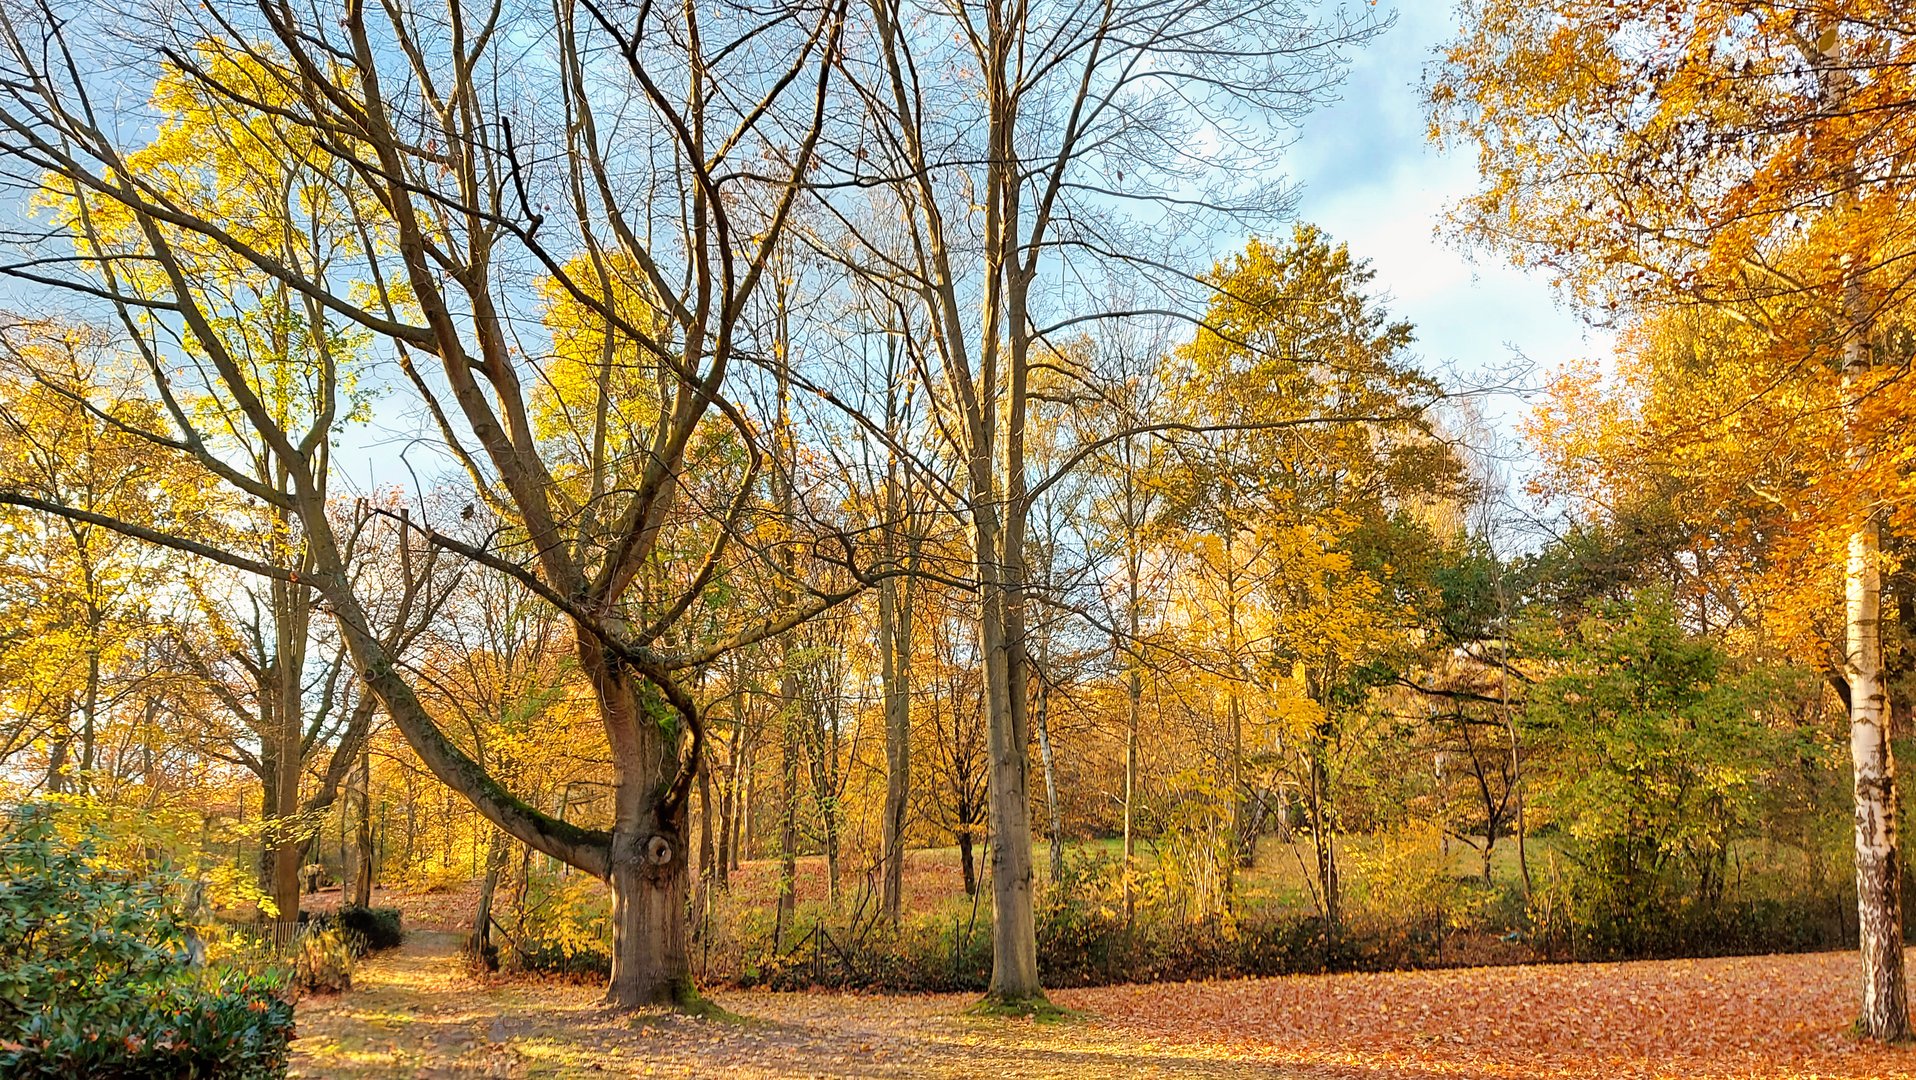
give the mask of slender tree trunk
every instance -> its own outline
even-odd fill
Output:
[[[1125,554],[1125,630],[1129,640],[1121,642],[1113,635],[1114,653],[1125,662],[1125,723],[1123,748],[1122,837],[1121,898],[1126,928],[1134,924],[1136,899],[1135,822],[1138,769],[1138,741],[1141,718],[1142,681],[1141,676],[1141,612],[1143,557],[1142,531],[1144,512],[1135,475],[1135,442],[1127,437],[1118,446],[1122,468],[1122,499]]]
[[[1844,329],[1842,372],[1848,463],[1862,503],[1856,510],[1848,540],[1845,572],[1846,676],[1853,778],[1856,877],[1863,989],[1860,1028],[1873,1039],[1902,1040],[1910,1038],[1902,924],[1901,865],[1897,833],[1897,790],[1884,678],[1881,627],[1883,608],[1881,533],[1883,519],[1877,493],[1870,484],[1872,435],[1861,416],[1862,399],[1870,390],[1872,316],[1855,252],[1845,252],[1841,258]],[[1844,114],[1856,79],[1840,49],[1813,55],[1829,116]],[[1862,213],[1856,194],[1861,184],[1856,160],[1838,166],[1845,180],[1836,208],[1842,230]]]
[[[484,870],[466,950],[473,961],[489,970],[497,969],[497,960],[491,944],[492,912],[498,881],[509,854],[508,838],[500,829],[488,829],[489,835],[484,864]]]
[[[970,828],[967,824],[957,831],[956,836],[961,858],[962,877],[966,896],[975,896],[978,888],[973,846],[973,836]]]
[[[841,899],[840,856],[841,830],[838,803],[831,773],[821,767],[816,788],[820,811],[823,845],[827,871],[827,898],[834,907]],[[837,754],[837,747],[827,744],[820,749],[822,753]]]
[[[715,879],[714,861],[715,857],[714,817],[712,802],[713,792],[709,758],[701,763],[698,776],[700,804],[700,830],[698,872],[699,878],[699,893],[695,909],[698,932],[702,934],[709,916],[712,891]]]
[[[842,899],[840,870],[841,838],[839,828],[835,820],[828,818],[825,828],[825,842],[828,876],[828,898],[834,906]]]
[[[359,777],[356,794],[358,813],[356,835],[356,856],[353,886],[353,903],[362,907],[370,906],[376,863],[370,797],[370,748],[362,748],[359,765]]]
[[[737,768],[729,769],[730,776],[723,779],[721,783],[717,844],[713,869],[715,887],[722,891],[729,891],[729,877],[733,857],[733,839],[736,827],[735,817],[737,809]],[[736,759],[740,749],[735,732],[732,753]]]
[[[283,657],[275,660],[278,700],[275,715],[276,766],[270,808],[273,841],[269,855],[272,898],[277,909],[276,942],[282,946],[289,943],[297,927],[300,898],[300,862],[306,845],[299,832],[302,727],[297,686],[298,678]]]
[[[753,760],[758,750],[758,738],[747,739],[746,748],[738,763],[742,776],[740,781],[739,802],[735,824],[737,832],[732,845],[732,870],[739,870],[746,853],[753,849],[755,817],[754,811],[756,785],[756,771]]]
[[[741,664],[735,658],[732,670],[731,698],[734,722],[727,768],[721,779],[720,812],[714,879],[717,889],[729,892],[730,874],[737,861],[738,816],[741,806],[742,776],[749,735]]]
[[[910,727],[911,603],[908,584],[903,590],[893,579],[880,583],[879,598],[880,615],[881,673],[884,694],[886,753],[886,789],[883,807],[883,870],[881,888],[881,907],[885,917],[896,926],[902,914],[902,881],[910,784]]]
[[[1341,922],[1341,886],[1334,845],[1332,817],[1328,807],[1329,791],[1328,771],[1324,762],[1321,733],[1314,739],[1310,754],[1311,800],[1311,823],[1316,857],[1318,882],[1328,938],[1335,938]]]
[[[103,614],[89,602],[88,609],[88,638],[87,669],[82,708],[80,776],[78,788],[82,793],[92,792],[96,767],[97,719],[101,694],[100,636],[103,628]],[[90,588],[92,576],[89,572],[88,576]]]
[[[798,769],[798,711],[801,707],[799,687],[792,654],[791,634],[780,637],[780,679],[778,720],[781,736],[781,802],[780,863],[774,934],[774,951],[781,947],[795,920],[796,884]],[[783,283],[776,288],[775,352],[780,363],[777,379],[777,435],[782,473],[777,482],[779,517],[788,531],[796,529],[794,475],[797,465],[789,415],[789,336]],[[780,543],[777,556],[787,584],[795,578],[796,555],[791,542]],[[781,586],[777,606],[782,609],[792,602],[788,584]]]
[[[782,948],[787,934],[791,932],[795,917],[797,836],[798,766],[796,720],[790,713],[796,706],[797,693],[796,680],[788,668],[781,678],[781,707],[779,721],[781,734],[780,777],[781,822],[779,840],[779,856],[773,950]]]
[[[1527,902],[1531,896],[1532,882],[1527,853],[1525,785],[1520,741],[1517,726],[1509,708],[1507,688],[1504,692],[1504,719],[1508,736],[1511,765],[1511,783],[1515,802],[1514,811],[1514,839],[1516,846],[1523,897]]]
[[[52,739],[49,749],[46,779],[46,787],[48,792],[55,795],[64,794],[67,789],[67,774],[66,767],[69,754],[70,737],[63,731]]]
[[[987,696],[988,807],[993,896],[993,972],[987,997],[1010,1004],[1043,997],[1036,962],[1035,925],[1027,775],[1026,665],[1024,661],[1015,589],[989,580],[984,584],[983,639]],[[1002,571],[1007,578],[1017,574],[1016,568],[1007,564]],[[1008,554],[1002,558],[1008,564],[1018,560]]]
[[[1227,704],[1228,767],[1230,831],[1234,857],[1227,869],[1226,897],[1232,896],[1236,868],[1253,866],[1255,859],[1255,836],[1246,837],[1244,805],[1246,788],[1243,775],[1242,704],[1240,688],[1243,671],[1243,649],[1238,606],[1238,572],[1234,549],[1234,520],[1232,509],[1227,506],[1223,531],[1226,595],[1227,650],[1231,667]]]
[[[881,912],[896,927],[902,916],[902,882],[911,773],[911,689],[913,638],[913,582],[909,576],[881,581],[878,595],[882,690],[884,695],[886,778],[882,828]],[[907,507],[900,462],[894,454],[888,459],[885,480],[885,515],[884,550],[888,561],[898,557],[897,531],[906,531],[905,570],[916,570],[921,545],[914,531],[914,517]],[[901,367],[897,353],[898,335],[888,334],[886,429],[892,431],[901,427]]]
[[[1511,706],[1509,688],[1510,670],[1508,605],[1503,582],[1503,568],[1500,562],[1494,587],[1499,613],[1499,654],[1502,662],[1498,677],[1501,713],[1507,735],[1511,768],[1510,783],[1514,800],[1514,838],[1516,845],[1523,898],[1527,903],[1531,897],[1532,881],[1527,855],[1527,833],[1525,783],[1520,735]]]
[[[1138,743],[1141,714],[1141,679],[1133,656],[1126,682],[1126,721],[1124,745],[1123,792],[1123,844],[1122,895],[1124,916],[1127,927],[1133,924],[1135,915],[1135,818],[1138,772]]]
[[[1241,697],[1234,682],[1228,700],[1228,719],[1230,746],[1230,798],[1231,832],[1234,859],[1232,865],[1227,867],[1226,892],[1227,898],[1234,893],[1235,869],[1255,866],[1257,842],[1257,828],[1254,817],[1248,812],[1248,787],[1244,778],[1243,709]]]
[[[1034,713],[1045,786],[1046,807],[1048,820],[1049,864],[1051,886],[1055,890],[1064,879],[1064,844],[1061,809],[1056,786],[1054,756],[1048,730],[1048,692],[1041,677],[1038,683]]]
[[[1904,964],[1901,885],[1902,871],[1896,827],[1897,801],[1895,764],[1887,722],[1886,693],[1882,675],[1880,515],[1872,506],[1849,536],[1846,575],[1847,677],[1850,690],[1851,751],[1854,779],[1856,873],[1863,982],[1862,1027],[1873,1039],[1900,1040],[1910,1036]],[[1865,343],[1858,330],[1845,347],[1845,389],[1854,401],[1868,361]],[[1853,432],[1852,457],[1859,474],[1868,464],[1863,432]],[[1860,309],[1860,297],[1852,296],[1851,303]]]

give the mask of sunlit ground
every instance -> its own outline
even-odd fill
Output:
[[[737,1020],[696,1020],[668,1015],[623,1015],[598,1007],[595,987],[541,982],[476,983],[462,973],[451,934],[421,933],[398,953],[372,959],[357,971],[352,993],[301,1002],[295,1077],[825,1076],[1048,1077],[1156,1076],[1363,1077],[1916,1077],[1916,1051],[1858,1043],[1846,1030],[1853,1008],[1855,957],[1841,953],[1705,960],[1341,975],[1063,991],[1054,998],[1082,1015],[1059,1024],[967,1017],[962,995],[878,996],[736,992],[717,995]]]

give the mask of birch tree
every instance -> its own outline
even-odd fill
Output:
[[[1876,364],[1889,324],[1910,298],[1916,233],[1907,180],[1916,145],[1910,74],[1916,51],[1916,21],[1906,5],[1880,0],[1835,5],[1807,2],[1579,5],[1482,0],[1464,6],[1461,30],[1431,88],[1435,132],[1477,152],[1483,185],[1457,212],[1463,237],[1556,272],[1568,293],[1596,318],[1635,321],[1675,304],[1707,305],[1754,331],[1788,377],[1749,397],[1691,418],[1701,428],[1819,381],[1840,381],[1844,483],[1836,498],[1803,507],[1803,519],[1828,523],[1843,547],[1843,630],[1828,670],[1849,711],[1856,825],[1855,848],[1863,977],[1862,1028],[1876,1038],[1908,1036],[1895,778],[1882,676],[1881,533],[1900,480],[1878,452],[1885,430],[1870,421],[1895,375]]]

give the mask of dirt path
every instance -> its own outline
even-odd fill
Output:
[[[1085,1017],[1058,1025],[966,1017],[963,996],[723,993],[716,997],[738,1020],[697,1020],[658,1014],[627,1015],[601,1008],[594,987],[527,982],[485,983],[464,975],[452,933],[414,933],[405,947],[362,964],[351,993],[301,1002],[293,1076],[310,1078],[686,1076],[791,1077],[1296,1077],[1300,1078],[1573,1077],[1916,1077],[1916,1051],[1861,1045],[1844,1034],[1854,959],[1845,954],[1312,977],[1069,991],[1055,997]]]

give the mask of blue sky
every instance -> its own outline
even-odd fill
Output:
[[[1608,334],[1589,331],[1575,314],[1557,303],[1544,274],[1513,269],[1492,253],[1473,256],[1435,234],[1446,207],[1471,192],[1476,182],[1474,156],[1466,150],[1442,155],[1428,142],[1420,82],[1436,47],[1450,36],[1455,20],[1449,0],[1405,0],[1397,4],[1397,24],[1356,57],[1339,99],[1308,119],[1289,157],[1289,171],[1303,189],[1299,214],[1371,261],[1394,314],[1415,324],[1420,350],[1429,365],[1472,373],[1509,362],[1516,350],[1547,374],[1574,360],[1607,358],[1612,344]],[[1508,394],[1483,402],[1483,412],[1508,434],[1527,406]]]

